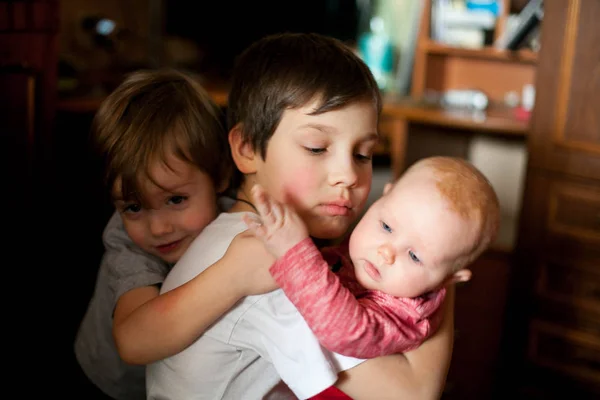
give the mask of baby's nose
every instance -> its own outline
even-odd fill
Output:
[[[384,263],[389,264],[393,264],[395,260],[395,251],[394,249],[391,245],[387,244],[383,244],[385,245],[381,245],[378,249],[378,255],[380,256]]]

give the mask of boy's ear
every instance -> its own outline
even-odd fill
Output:
[[[472,276],[472,272],[470,270],[466,269],[460,269],[445,279],[444,286],[456,283],[462,282],[466,282],[470,280]]]
[[[255,153],[250,143],[244,142],[240,123],[230,130],[228,137],[233,160],[239,171],[244,174],[251,174],[256,172],[256,160],[258,156]]]

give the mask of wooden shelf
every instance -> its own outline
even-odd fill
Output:
[[[461,129],[480,132],[517,136],[526,136],[529,130],[529,122],[516,117],[512,108],[490,106],[486,111],[474,111],[455,109],[447,109],[437,106],[428,105],[410,98],[397,100],[390,99],[384,102],[383,116],[389,116],[398,117],[414,123],[432,124],[449,128]]]
[[[463,48],[450,46],[430,40],[422,42],[423,51],[428,54],[433,54],[451,57],[472,58],[479,59],[492,60],[506,62],[514,62],[530,64],[537,64],[537,52],[527,49],[513,51],[498,49],[491,47],[487,47],[479,49]]]
[[[77,95],[73,96],[64,96],[58,98],[57,107],[57,111],[80,113],[95,113],[98,109],[106,97],[105,95],[100,96],[82,95]],[[223,107],[227,105],[228,88],[227,84],[220,82],[216,83],[206,82],[201,82],[213,100],[218,106]]]

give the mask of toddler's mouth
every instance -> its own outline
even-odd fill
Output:
[[[182,240],[182,239],[175,241],[162,245],[156,246],[156,249],[162,254],[166,254],[173,251],[174,250],[178,247]]]

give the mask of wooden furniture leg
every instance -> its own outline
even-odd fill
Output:
[[[394,179],[398,179],[404,170],[407,141],[408,127],[408,121],[403,118],[395,117],[391,123],[389,133],[391,163]]]

